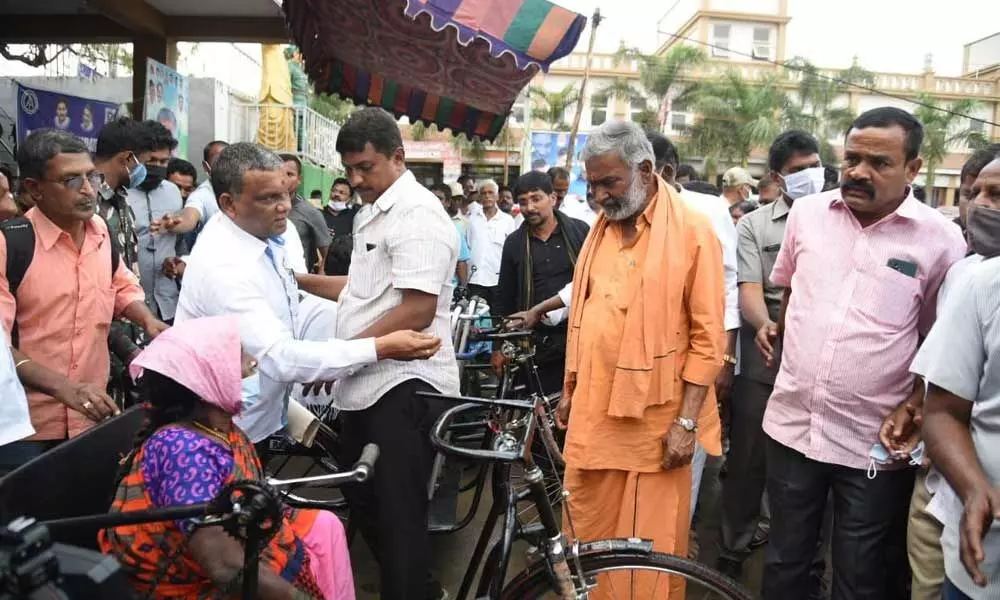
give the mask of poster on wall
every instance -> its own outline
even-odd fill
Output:
[[[568,151],[570,132],[532,132],[531,137],[531,169],[535,171],[545,171],[554,166],[565,167]],[[574,155],[570,176],[570,184],[569,193],[584,197],[586,197],[587,186],[584,166],[579,159],[580,154],[589,136],[585,133],[581,133],[576,136]]]
[[[115,119],[119,112],[120,104],[81,97],[26,86],[17,83],[17,141],[20,142],[34,130],[52,128],[68,131],[84,140],[91,152],[96,151],[97,138],[104,124]]]
[[[187,78],[163,64],[151,59],[147,59],[146,79],[147,83],[144,105],[144,118],[158,121],[168,129],[179,142],[173,154],[178,157],[186,159],[188,146],[189,85]]]

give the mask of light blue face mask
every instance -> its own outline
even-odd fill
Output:
[[[255,373],[241,380],[241,392],[242,398],[241,402],[242,408],[241,412],[245,413],[248,410],[258,402],[260,397],[260,383],[258,374]]]
[[[129,188],[132,189],[138,187],[145,179],[147,175],[147,170],[145,165],[137,161],[133,155],[133,159],[136,160],[136,166],[129,171]]]
[[[870,462],[867,474],[869,479],[874,479],[877,474],[877,470],[876,465],[884,465],[894,462],[899,459],[889,452],[881,443],[876,443],[869,452]],[[925,449],[924,442],[920,441],[916,447],[909,453],[909,464],[915,466],[919,466],[923,461]]]

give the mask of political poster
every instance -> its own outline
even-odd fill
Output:
[[[190,106],[189,85],[187,78],[163,64],[147,58],[146,87],[144,106],[144,118],[158,121],[168,129],[179,142],[174,155],[181,158],[187,159],[188,137],[188,118]]]
[[[569,152],[569,140],[570,134],[566,132],[531,132],[531,169],[537,171],[545,171],[554,166],[565,167],[567,156]],[[570,172],[570,186],[568,192],[586,198],[587,187],[584,165],[579,159],[580,154],[589,136],[585,133],[579,133],[576,138],[573,163]]]
[[[26,86],[17,83],[17,139],[19,143],[33,131],[40,129],[53,128],[67,131],[83,139],[92,152],[96,151],[97,138],[104,124],[115,119],[119,112],[120,104],[81,97]]]

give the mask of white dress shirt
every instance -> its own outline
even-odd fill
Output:
[[[375,339],[311,341],[301,340],[299,305],[301,294],[290,271],[287,250],[279,239],[265,242],[240,229],[228,216],[220,213],[207,224],[188,260],[176,316],[177,321],[209,316],[234,315],[240,317],[241,342],[245,350],[258,360],[259,399],[247,407],[237,422],[255,444],[283,428],[289,394],[293,383],[332,380],[351,375],[363,366],[376,363]],[[301,252],[291,252],[292,256],[301,256]]]
[[[507,236],[516,229],[514,218],[498,209],[493,217],[488,219],[484,214],[475,214],[470,211],[469,222],[469,239],[472,258],[472,273],[468,283],[485,287],[493,287],[498,285],[503,246]]]
[[[198,211],[201,223],[206,224],[216,213],[217,215],[220,211],[210,178],[202,182],[189,196],[184,207],[191,207]]]
[[[738,296],[737,261],[738,234],[729,211],[729,205],[723,198],[691,191],[680,188],[681,198],[686,201],[687,205],[708,217],[721,244],[724,270],[725,298],[724,328],[728,331],[741,327]]]
[[[340,297],[337,330],[340,337],[351,338],[383,318],[402,303],[403,290],[415,290],[437,296],[437,309],[431,326],[424,331],[441,339],[441,349],[428,360],[399,361],[385,360],[352,376],[338,380],[335,392],[336,405],[345,410],[359,411],[370,407],[394,387],[410,379],[420,379],[444,394],[457,394],[459,390],[458,369],[451,340],[450,307],[453,290],[452,282],[459,251],[459,236],[455,226],[435,196],[418,182],[410,171],[406,172],[365,211],[359,213],[355,220],[354,246],[347,284]]]
[[[286,229],[285,233],[281,236],[284,240],[285,259],[289,268],[296,274],[308,274],[308,270],[306,266],[304,251],[301,239],[296,228],[289,221],[289,225]]]
[[[562,203],[559,209],[566,215],[584,222],[588,224],[591,228],[596,221],[598,213],[592,209],[585,198],[575,194],[567,194]]]
[[[6,332],[3,327],[0,327],[0,388],[0,446],[34,435],[35,431],[31,423],[26,394],[18,377]]]

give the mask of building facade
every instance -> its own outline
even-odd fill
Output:
[[[657,25],[659,31],[676,32],[664,38],[656,53],[663,54],[679,43],[702,48],[708,59],[700,66],[681,73],[679,84],[717,79],[730,70],[737,70],[748,83],[775,77],[783,90],[794,95],[802,79],[802,72],[782,66],[791,58],[786,52],[786,34],[791,18],[787,10],[787,0],[678,0]],[[849,107],[856,115],[878,106],[895,106],[912,112],[917,106],[911,101],[926,93],[945,108],[957,100],[974,98],[977,107],[956,128],[978,131],[993,141],[1000,141],[1000,128],[989,123],[1000,123],[1000,33],[965,46],[965,68],[962,77],[939,77],[928,62],[922,73],[874,72],[874,91],[851,86],[833,102],[834,107]],[[580,117],[580,132],[586,132],[609,119],[636,119],[645,111],[659,109],[660,98],[622,99],[600,93],[615,82],[628,81],[641,92],[638,61],[617,59],[613,54],[593,54],[591,61],[591,73]],[[955,145],[935,170],[934,190],[928,190],[929,203],[948,206],[955,203],[959,171],[971,150]],[[539,74],[533,84],[553,93],[573,84],[578,88],[588,59],[584,53],[575,53],[554,64],[547,74]],[[673,139],[683,141],[686,129],[699,118],[687,106],[672,105],[662,131]],[[524,95],[515,106],[515,119],[535,129],[553,127],[535,115],[527,116],[528,104]],[[748,168],[758,176],[765,172],[766,148],[756,148],[750,158]],[[843,142],[843,131],[828,140],[839,156]],[[564,113],[563,124],[572,124],[577,106],[574,102]],[[836,69],[820,68],[820,75],[837,78],[846,65]],[[705,165],[701,157],[685,155],[684,160],[700,168]],[[715,169],[720,173],[729,165],[721,164]],[[923,173],[917,183],[924,184]]]

